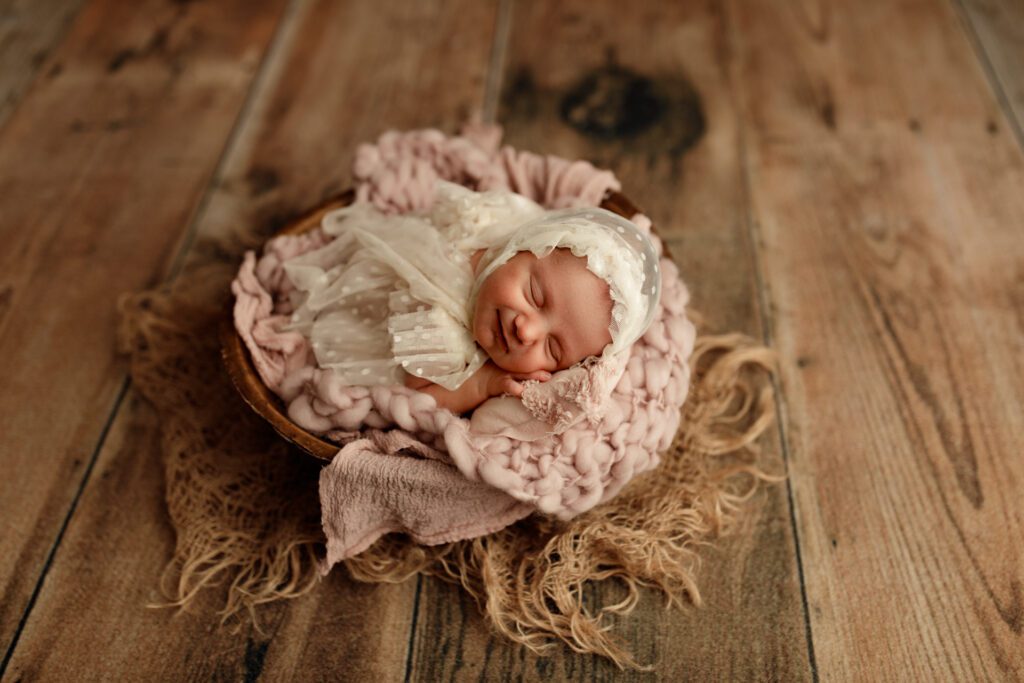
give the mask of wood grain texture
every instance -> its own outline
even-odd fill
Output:
[[[0,127],[4,123],[30,85],[39,73],[63,69],[56,63],[47,61],[52,49],[59,44],[82,3],[82,0],[3,0],[0,4]]]
[[[1019,119],[1019,6],[1000,0],[896,0],[892,2],[725,0],[702,3],[517,3],[509,14],[509,45],[491,44],[498,6],[479,2],[384,2],[198,3],[88,1],[60,38],[75,5],[11,3],[23,23],[0,25],[0,97],[21,92],[0,133],[0,337],[8,390],[0,395],[0,459],[11,475],[0,480],[0,645],[16,641],[4,680],[395,680],[743,680],[1024,680],[1024,506],[1021,502],[1024,378],[1024,158],[1007,117]],[[436,580],[364,587],[336,572],[309,597],[261,610],[263,631],[219,629],[214,592],[185,616],[146,608],[172,546],[156,449],[158,417],[130,393],[113,417],[125,370],[113,353],[114,297],[207,262],[238,259],[240,245],[276,231],[290,217],[348,185],[353,148],[388,128],[454,127],[487,99],[488,64],[505,62],[499,118],[514,146],[593,160],[618,172],[628,193],[656,220],[712,329],[766,333],[783,358],[784,426],[795,513],[782,486],[766,488],[750,505],[744,528],[707,551],[699,580],[706,607],[666,613],[652,594],[617,629],[656,673],[630,674],[565,650],[543,659],[490,635],[475,605],[461,592]],[[802,612],[792,514],[796,519],[810,612]],[[781,468],[777,432],[763,437],[766,467]],[[811,671],[805,619],[810,620],[817,671]],[[608,587],[589,596],[600,601],[616,595]],[[991,62],[992,84],[978,54]]]
[[[109,437],[21,638],[7,671],[10,680],[143,681],[170,680],[332,680],[341,671],[355,680],[395,680],[403,674],[414,584],[370,586],[349,581],[343,572],[335,572],[306,599],[277,603],[260,610],[260,629],[254,629],[251,624],[220,626],[218,591],[210,591],[186,613],[148,607],[165,601],[156,583],[174,547],[174,531],[167,518],[160,450],[159,417],[149,405],[135,398],[128,400]]]
[[[706,6],[653,2],[632,3],[628,11],[608,3],[571,2],[557,3],[525,2],[514,5],[499,119],[512,146],[575,158],[586,158],[616,171],[626,193],[652,216],[693,290],[696,304],[716,330],[741,330],[761,336],[738,144],[738,114],[729,96],[725,28],[719,15]],[[491,634],[477,607],[454,588],[433,580],[424,580],[413,647],[411,677],[415,680],[797,680],[811,678],[792,532],[785,488],[777,486],[766,489],[747,509],[746,526],[708,552],[698,580],[706,604],[702,609],[666,611],[658,597],[648,593],[633,614],[619,622],[617,632],[643,661],[656,665],[653,675],[621,671],[597,657],[575,655],[566,647],[543,659]],[[765,467],[781,469],[776,432],[764,435]],[[613,587],[593,591],[593,600],[608,601],[619,596]]]
[[[116,418],[8,667],[12,677],[59,680],[74,672],[92,679],[397,680],[404,676],[416,581],[393,586],[360,586],[338,570],[307,597],[261,610],[263,633],[246,629],[237,635],[218,628],[213,595],[192,614],[173,618],[168,611],[147,611],[143,604],[156,597],[156,581],[171,549],[154,438],[158,418],[141,405],[127,402]],[[435,125],[451,131],[482,103],[495,7],[474,1],[417,3],[414,7],[405,2],[345,3],[295,2],[285,16],[247,107],[195,223],[195,234],[180,239],[186,251],[170,268],[187,279],[192,268],[214,261],[240,263],[240,245],[269,235],[291,217],[352,182],[349,170],[355,147],[388,129]]]
[[[357,144],[373,141],[386,130],[434,127],[453,132],[481,108],[496,7],[486,3],[432,1],[410,4],[394,0],[387,2],[357,3],[303,2],[303,17],[285,57],[267,68],[267,80],[274,83],[275,95],[254,101],[251,116],[255,123],[239,129],[235,150],[212,189],[207,209],[198,226],[199,244],[187,253],[189,259],[203,259],[221,251],[220,241],[245,233],[268,238],[293,217],[352,186],[351,166]]]
[[[981,60],[989,66],[994,89],[1003,101],[1006,116],[1017,131],[1019,144],[1024,145],[1024,4],[1016,0],[957,0],[966,18],[968,31],[977,39]]]
[[[1013,136],[997,124],[1001,114],[953,8],[943,2],[827,3],[731,2],[737,84],[749,148],[748,169],[774,337],[784,361],[782,372],[791,448],[790,464],[817,664],[822,678],[832,680],[1010,680],[1024,678],[1024,586],[1023,419],[1024,387],[1024,245],[1019,236],[1024,217],[1024,160]]]
[[[5,360],[5,391],[0,394],[0,448],[6,469],[17,474],[0,480],[0,514],[4,527],[0,569],[0,645],[6,651],[93,455],[125,377],[114,351],[115,301],[119,293],[152,284],[208,182],[281,8],[267,2],[256,12],[244,1],[198,6],[95,0],[82,11],[52,58],[53,65],[22,101],[0,133],[0,196],[4,196],[0,235],[0,353]]]

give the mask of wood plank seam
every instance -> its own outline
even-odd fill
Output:
[[[513,0],[500,0],[496,14],[487,74],[485,81],[481,118],[484,123],[495,123],[497,109],[501,94],[505,65],[505,59],[510,37]],[[424,577],[417,573],[412,615],[409,632],[404,677],[406,683],[411,680],[414,663],[415,644]]]
[[[1006,86],[995,67],[971,17],[965,6],[963,0],[950,0],[955,12],[959,16],[964,33],[968,41],[971,45],[988,83],[1010,127],[1013,131],[1019,146],[1024,150],[1024,124],[1017,118],[1007,93]]]
[[[795,504],[790,475],[790,452],[787,428],[787,410],[785,398],[776,375],[772,375],[771,384],[776,403],[777,415],[776,420],[779,436],[779,445],[786,476],[785,484],[790,523],[793,534],[795,556],[805,625],[805,634],[809,665],[814,683],[818,682],[819,678],[815,656],[809,604],[807,594],[800,538],[795,509]],[[740,152],[740,158],[744,160],[743,193],[747,201],[748,212],[746,220],[752,255],[753,267],[758,295],[757,305],[761,314],[762,330],[762,338],[766,346],[773,347],[774,337],[772,333],[773,320],[762,268],[758,255],[759,244],[757,230],[750,206],[751,193],[744,132],[741,127],[738,137]]]
[[[411,619],[409,632],[404,675],[403,681],[410,682],[413,665],[413,654],[415,650],[414,643],[418,622],[421,592],[423,581],[423,574],[416,574],[416,585],[413,603],[413,610]]]
[[[211,177],[211,180],[193,211],[171,264],[168,269],[165,283],[173,283],[184,267],[187,256],[195,239],[200,221],[215,193],[215,189],[225,177],[225,171],[229,160],[257,98],[257,94],[263,91],[267,77],[267,65],[274,63],[274,58],[284,42],[283,37],[293,29],[299,15],[298,6],[301,0],[290,0],[285,10],[252,81],[248,92],[233,126],[227,137],[218,162]]]
[[[505,59],[509,38],[513,0],[499,0],[499,6],[497,11],[491,52],[485,88],[482,113],[482,122],[494,124],[503,81]]]
[[[770,377],[777,412],[776,421],[779,437],[779,446],[786,477],[785,485],[790,525],[792,530],[795,556],[804,620],[807,655],[813,683],[818,683],[819,677],[815,655],[809,603],[807,592],[800,536],[795,508],[795,501],[790,473],[790,447],[787,426],[788,415],[786,399],[779,383],[778,375],[774,374]],[[757,298],[757,305],[762,331],[762,340],[767,347],[774,348],[774,319],[760,255],[761,242],[754,214],[746,130],[741,121],[737,134],[742,183],[742,195],[746,209],[745,218]],[[737,81],[730,79],[737,88]]]
[[[109,415],[102,429],[98,440],[89,458],[78,486],[63,520],[44,562],[35,585],[0,665],[0,681],[2,679],[19,641],[21,634],[34,606],[62,540],[89,480],[105,441],[129,387],[130,381],[126,376],[114,401]]]
[[[210,182],[189,219],[184,235],[177,248],[164,282],[171,284],[181,271],[186,255],[194,240],[196,227],[223,172],[225,160],[229,158],[244,120],[248,117],[251,104],[263,83],[265,70],[276,50],[283,34],[295,15],[295,7],[301,0],[291,0],[263,55],[255,77],[251,81],[246,97],[224,146]],[[13,655],[22,631],[30,616],[56,554],[83,492],[88,485],[95,465],[108,436],[110,428],[119,414],[131,384],[130,377],[126,374],[86,466],[74,496],[41,569],[32,593],[0,665],[0,678],[2,678]]]

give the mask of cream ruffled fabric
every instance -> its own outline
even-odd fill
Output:
[[[309,339],[319,367],[335,370],[345,384],[362,386],[402,384],[404,371],[454,390],[489,360],[472,338],[470,298],[474,277],[469,258],[475,250],[501,243],[519,226],[544,212],[534,201],[508,191],[477,193],[447,182],[440,182],[430,212],[410,215],[386,215],[364,202],[329,213],[322,221],[323,232],[336,238],[324,247],[287,261],[283,267],[296,289],[292,295],[296,309],[287,329],[300,332]]]

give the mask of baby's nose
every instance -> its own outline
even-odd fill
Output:
[[[530,345],[537,341],[543,333],[543,322],[539,317],[521,314],[515,318],[515,327],[516,335],[521,344],[526,345]]]

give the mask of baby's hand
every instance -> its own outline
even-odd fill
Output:
[[[522,395],[524,388],[522,382],[530,380],[535,380],[543,382],[548,381],[551,377],[551,373],[541,370],[525,373],[511,373],[500,368],[489,361],[484,367],[487,372],[486,392],[488,396],[498,396],[508,394],[517,397]]]
[[[488,361],[467,381],[454,390],[449,390],[425,379],[408,376],[405,380],[405,386],[432,395],[439,406],[459,415],[474,409],[490,397],[508,394],[518,397],[523,393],[522,381],[532,380],[547,381],[551,376],[547,371],[537,371],[529,373],[510,373],[496,366],[492,361]]]

